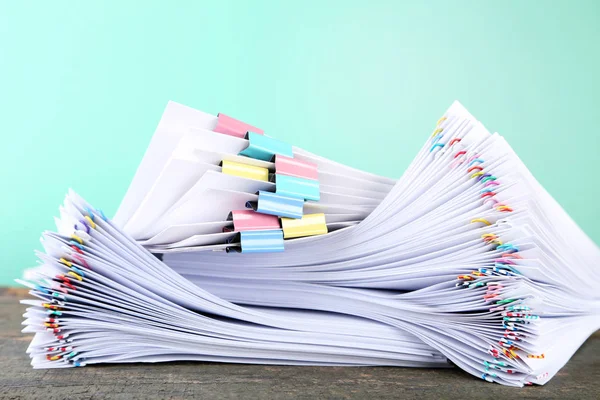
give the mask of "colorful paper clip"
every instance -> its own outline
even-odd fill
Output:
[[[320,199],[320,195],[319,182],[314,180],[295,177],[293,176],[275,174],[274,179],[276,186],[276,193],[284,196],[293,197],[297,197],[308,200],[319,201]]]
[[[277,175],[284,175],[307,179],[314,180],[318,180],[318,168],[316,164],[300,160],[296,158],[292,158],[280,155],[275,156],[275,170]]]
[[[433,144],[429,151],[432,152],[438,147],[443,148],[444,146],[444,144],[442,143],[436,143],[434,144]]]
[[[263,253],[280,252],[284,251],[284,244],[283,231],[279,229],[277,230],[245,231],[238,234],[229,241],[232,243],[239,242],[239,245],[227,247],[226,252],[257,253]]]
[[[93,219],[93,214],[91,214],[91,217],[87,215],[85,216],[84,217],[84,218],[92,229],[96,229],[96,225]]]
[[[316,214],[309,214],[305,215],[300,219],[281,218],[281,224],[285,239],[292,238],[320,235],[328,233],[328,230],[324,213],[320,213]]]
[[[250,208],[259,213],[297,219],[302,217],[303,213],[304,200],[302,198],[286,196],[276,193],[263,191],[259,191],[258,200],[257,202],[247,202],[245,207]]]
[[[240,152],[239,155],[245,156],[256,159],[266,161],[273,161],[274,155],[281,155],[289,157],[293,157],[292,146],[284,142],[253,132],[248,132],[246,136],[249,142],[248,147]]]
[[[233,222],[232,226],[225,227],[223,232],[229,232],[233,231],[238,232],[256,230],[268,230],[279,229],[281,228],[278,216],[263,214],[265,213],[259,213],[252,210],[237,210],[230,213],[227,220]]]
[[[240,138],[244,138],[247,132],[254,132],[258,134],[262,134],[265,132],[263,130],[233,118],[221,113],[217,115],[218,119],[215,129],[214,127],[214,132],[220,133]]]
[[[269,171],[267,168],[259,167],[241,163],[233,162],[234,161],[223,160],[221,163],[222,173],[235,176],[262,181],[269,181]]]
[[[87,222],[88,221],[83,220],[79,220],[79,222],[83,224],[84,227],[87,234],[90,234],[90,228]],[[78,225],[76,223],[74,226],[75,230],[80,230]]]
[[[471,219],[471,223],[482,223],[488,226],[491,226],[491,223],[485,219],[481,218],[477,218],[472,220]]]

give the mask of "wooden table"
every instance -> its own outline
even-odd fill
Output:
[[[391,398],[414,399],[432,398],[439,399],[449,398],[522,399],[600,399],[600,331],[592,336],[548,385],[518,389],[484,382],[457,369],[433,369],[370,367],[352,368],[330,367],[293,367],[190,363],[108,365],[58,370],[33,370],[25,353],[30,337],[20,333],[22,317],[25,307],[18,304],[18,300],[27,296],[21,289],[0,289],[0,399],[40,398],[45,400],[82,399],[140,399],[227,398],[268,399],[297,398],[306,399]]]

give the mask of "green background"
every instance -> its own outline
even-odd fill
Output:
[[[109,215],[113,215],[144,152],[167,101],[171,99],[211,113],[223,112],[261,127],[270,135],[351,166],[398,178],[429,135],[437,119],[456,98],[489,128],[504,135],[534,174],[596,242],[600,242],[598,166],[600,107],[600,1],[221,1],[9,1],[0,1],[0,111],[1,115],[0,284],[11,284],[23,268],[34,265],[40,231],[53,228],[53,218],[69,186]]]

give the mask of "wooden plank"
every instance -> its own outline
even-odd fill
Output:
[[[59,370],[32,370],[25,351],[31,337],[20,333],[22,317],[25,307],[18,304],[18,299],[26,296],[24,290],[0,289],[0,399],[22,399],[37,398],[48,400],[72,398],[87,399],[164,399],[205,398],[224,399],[235,398],[258,399],[266,398],[273,399],[295,398],[304,399],[362,399],[399,398],[408,399],[479,398],[498,399],[502,398],[583,399],[600,399],[600,336],[598,332],[589,339],[568,364],[548,385],[540,387],[510,388],[484,382],[457,369],[375,368],[303,367],[263,366],[181,362],[177,363],[109,365]]]

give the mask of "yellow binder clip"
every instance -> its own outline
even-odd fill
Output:
[[[258,167],[226,160],[223,160],[221,164],[222,169],[222,173],[256,180],[265,181],[269,181],[269,170],[266,168]]]
[[[284,234],[284,239],[319,235],[328,233],[325,216],[322,212],[317,214],[306,214],[301,219],[281,218],[281,224]]]

